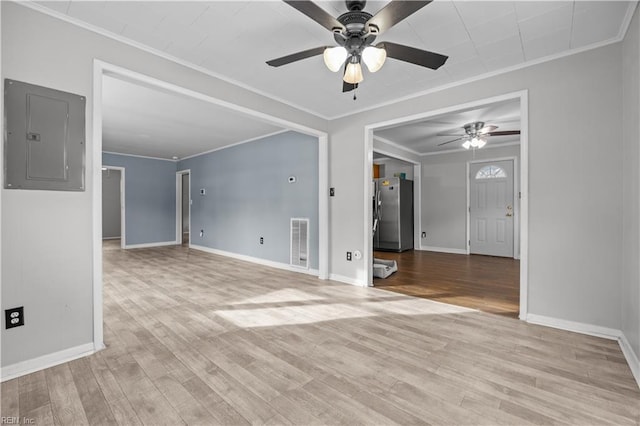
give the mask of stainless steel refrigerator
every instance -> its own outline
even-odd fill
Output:
[[[413,181],[397,178],[379,178],[374,183],[374,250],[403,252],[414,248],[413,224]]]

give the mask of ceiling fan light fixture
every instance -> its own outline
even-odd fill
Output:
[[[357,84],[363,81],[362,67],[361,67],[360,63],[356,62],[350,62],[347,66],[343,79],[346,83],[353,84]]]
[[[486,140],[482,138],[477,136],[474,136],[469,139],[465,140],[465,141],[462,145],[465,149],[476,148],[481,148],[485,146],[486,144]]]
[[[369,46],[363,50],[362,55],[362,59],[367,67],[369,71],[373,73],[379,70],[384,65],[387,55],[385,48],[380,48]]]
[[[325,64],[330,71],[336,72],[340,69],[347,58],[348,54],[347,50],[341,46],[334,47],[326,48],[323,53],[323,57]]]

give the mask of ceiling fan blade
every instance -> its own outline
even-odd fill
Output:
[[[348,83],[343,80],[343,86],[342,91],[343,93],[348,92],[354,90],[358,88],[358,83],[354,84]],[[347,64],[345,64],[343,76],[346,74],[346,70]]]
[[[383,47],[386,51],[387,56],[396,59],[436,70],[445,63],[448,57],[437,53],[422,50],[404,45],[388,42],[379,43],[376,47]],[[407,3],[413,3],[411,0]]]
[[[477,132],[479,133],[477,134],[485,134],[489,133],[494,130],[498,128],[498,126],[492,125],[488,125],[486,126],[485,126]]]
[[[457,131],[451,131],[447,132],[440,132],[435,135],[437,136],[466,136],[466,134],[461,134]]]
[[[367,24],[376,26],[380,34],[386,31],[390,28],[403,20],[423,7],[429,4],[433,0],[410,1],[396,0],[390,2],[373,16],[367,23]]]
[[[288,0],[282,0],[287,4],[299,11],[330,31],[337,29],[341,31],[345,28],[339,21],[319,6],[310,1]]]
[[[269,66],[278,67],[284,65],[310,57],[323,54],[323,53],[327,46],[321,46],[323,47],[318,47],[299,52],[282,57],[276,59],[270,60],[266,62]]]
[[[465,138],[466,134],[465,136],[459,137],[459,138],[444,142],[437,145],[438,146],[440,146],[448,144],[453,142],[458,141]]]
[[[515,135],[519,135],[522,133],[518,130],[514,131],[501,131],[485,133],[486,136],[500,136]]]

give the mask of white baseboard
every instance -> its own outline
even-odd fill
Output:
[[[637,383],[640,389],[640,361],[637,354],[635,354],[631,346],[623,332],[619,339],[619,344],[624,355],[635,379]]]
[[[254,257],[225,251],[198,245],[191,244],[189,248],[198,250],[213,254],[219,255],[253,263],[280,269],[314,276],[319,276],[319,270],[315,269],[310,269],[300,268],[287,264]]]
[[[361,281],[357,279],[336,274],[329,274],[329,280],[337,281],[339,282],[357,286],[362,287],[367,287],[367,285]]]
[[[37,371],[41,370],[61,364],[96,353],[92,342],[74,347],[28,360],[20,362],[1,368],[0,379],[3,382],[12,379]]]
[[[159,242],[149,243],[137,244],[125,245],[124,249],[150,248],[155,247],[159,247],[172,245],[176,245],[179,244],[175,241],[166,241],[164,242]]]
[[[620,330],[605,327],[582,323],[534,314],[528,314],[526,317],[526,321],[530,323],[579,333],[612,340],[618,340],[622,334]]]
[[[593,336],[617,341],[640,389],[640,361],[634,352],[626,337],[622,331],[610,328],[593,325],[554,318],[550,317],[533,314],[527,314],[526,321],[530,323]]]
[[[443,253],[458,254],[462,254],[466,255],[468,254],[466,250],[462,249],[448,248],[429,246],[424,246],[422,244],[418,250],[425,251],[439,252]]]

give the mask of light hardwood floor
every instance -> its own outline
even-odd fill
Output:
[[[349,424],[508,424],[638,425],[640,392],[616,342],[528,324],[512,319],[372,288],[360,288],[250,264],[179,247],[122,251],[108,243],[105,249],[104,284],[105,341],[108,348],[94,355],[2,383],[2,416],[24,416],[39,424],[172,424]]]
[[[476,309],[486,312],[517,318],[519,314],[519,299],[520,285],[519,281],[520,261],[512,258],[472,255],[465,255],[413,250],[400,253],[384,252],[374,252],[375,258],[397,260],[399,270],[386,279],[374,279],[374,286],[399,293]]]

